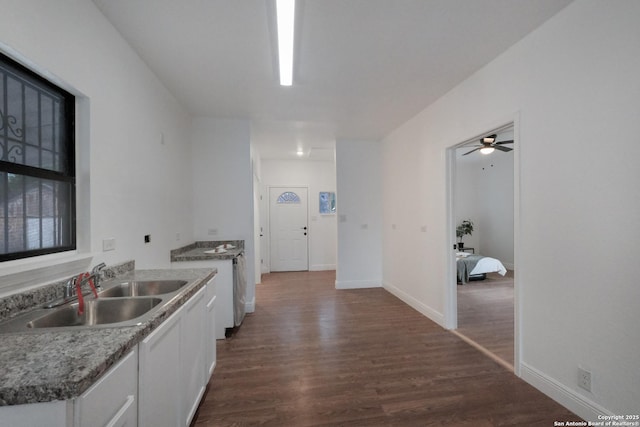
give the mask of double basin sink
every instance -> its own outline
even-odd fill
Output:
[[[182,280],[147,280],[143,281],[124,281],[109,285],[98,293],[98,299],[85,298],[83,315],[78,313],[79,302],[68,303],[59,307],[50,309],[37,309],[18,316],[0,325],[0,332],[15,332],[33,330],[43,328],[78,327],[121,326],[130,326],[140,323],[170,301],[189,282]]]

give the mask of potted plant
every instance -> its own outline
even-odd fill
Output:
[[[463,220],[456,228],[456,235],[458,239],[458,250],[462,250],[464,246],[462,239],[464,235],[472,235],[473,229],[473,222],[470,220]]]

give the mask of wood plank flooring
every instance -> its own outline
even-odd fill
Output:
[[[424,317],[383,289],[334,290],[334,272],[305,272],[301,273],[274,273],[263,276],[263,283],[256,287],[256,312],[247,316],[234,337],[218,343],[218,364],[193,425],[198,426],[418,426],[552,426],[555,420],[577,420],[577,417],[456,336]]]
[[[504,277],[496,273],[488,273],[485,281],[472,281],[465,285],[457,285],[458,307],[458,332],[467,337],[504,361],[513,368],[514,360],[514,286],[513,271],[509,270]]]

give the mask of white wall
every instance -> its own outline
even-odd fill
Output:
[[[455,207],[456,225],[466,219],[471,219],[474,223],[474,233],[470,236],[464,236],[463,241],[466,247],[473,247],[476,254],[497,258],[509,269],[514,269],[514,199],[513,152],[495,152],[488,155],[483,155],[478,152],[462,157],[458,156],[456,163],[455,195]],[[468,152],[469,148],[457,149],[458,154]]]
[[[336,288],[343,289],[350,288],[379,287],[382,283],[382,243],[381,236],[383,199],[380,193],[381,183],[381,158],[380,143],[376,141],[360,141],[338,140],[336,146],[337,201],[338,225],[338,240],[336,282]]]
[[[255,304],[255,286],[253,198],[253,176],[250,140],[251,129],[249,120],[237,119],[219,119],[199,117],[193,119],[191,128],[192,146],[192,170],[194,236],[195,240],[244,240],[247,271],[247,304]]]
[[[448,271],[452,230],[447,225],[446,148],[515,120],[517,141],[515,171],[519,178],[516,219],[516,256],[521,348],[521,376],[590,420],[598,413],[636,414],[640,400],[640,372],[637,361],[640,350],[637,303],[640,299],[635,254],[636,237],[640,235],[640,169],[636,166],[640,155],[638,111],[640,107],[640,2],[620,0],[608,2],[577,0],[553,18],[467,80],[389,135],[383,144],[384,208],[384,285],[397,291],[435,320],[444,324],[445,296],[452,274]],[[580,365],[592,372],[592,393],[577,388],[577,370]],[[415,233],[416,224],[428,223],[427,234]]]
[[[191,178],[187,172],[191,161],[188,114],[90,1],[4,0],[0,9],[0,49],[26,62],[38,72],[48,74],[81,99],[77,119],[80,130],[77,141],[79,201],[78,206],[79,250],[96,253],[93,263],[104,261],[108,264],[134,259],[138,268],[169,267],[169,249],[179,245],[176,239],[178,232],[182,241],[191,241],[193,236],[191,218]],[[116,238],[116,251],[102,252],[103,238]],[[144,234],[151,234],[151,243],[144,244]]]
[[[303,186],[308,188],[309,208],[308,218],[309,230],[308,238],[309,256],[309,270],[313,271],[324,270],[336,270],[337,221],[335,214],[329,215],[319,215],[319,192],[324,191],[336,192],[336,176],[335,163],[331,161],[289,160],[273,160],[265,159],[261,161],[262,181],[262,207],[261,218],[265,217],[265,224],[268,224],[268,204],[269,187]],[[263,256],[265,268],[269,272],[268,227],[264,227],[264,238],[267,242]]]

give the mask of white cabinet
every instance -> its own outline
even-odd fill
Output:
[[[181,353],[180,362],[182,374],[181,382],[182,388],[181,425],[188,427],[195,413],[206,386],[207,382],[203,373],[205,366],[205,294],[207,288],[202,288],[183,306],[181,322],[180,321],[181,337],[180,347]]]
[[[206,297],[207,303],[205,309],[205,335],[204,339],[205,349],[205,370],[204,374],[205,378],[205,383],[208,383],[212,375],[216,365],[216,329],[215,306],[217,297],[216,294],[216,276],[207,283]]]
[[[137,425],[138,363],[137,349],[134,349],[120,361],[75,401],[74,408],[74,426],[128,426],[132,427]]]
[[[70,427],[107,426],[112,427],[189,426],[197,409],[216,364],[216,324],[217,301],[216,276],[197,292],[182,306],[162,323],[84,393],[74,400],[10,406],[0,406],[0,425],[23,426],[45,425],[56,427]]]
[[[139,364],[139,426],[189,426],[206,387],[207,381],[203,373],[205,369],[205,303],[206,287],[203,287],[180,308],[139,344],[140,359]]]
[[[138,355],[137,348],[129,353],[114,366],[107,371],[102,377],[80,396],[74,400],[7,406],[0,407],[0,425],[16,427],[48,426],[55,427],[78,427],[97,426],[120,427],[134,427],[138,425],[137,414],[138,372]]]
[[[217,339],[224,339],[226,328],[234,328],[233,297],[233,262],[230,258],[229,260],[209,260],[195,261],[171,262],[171,269],[213,268],[217,268],[216,283],[216,335]]]
[[[181,381],[182,373],[180,367],[180,322],[183,306],[174,313],[139,344],[139,426],[176,426],[181,425]]]

